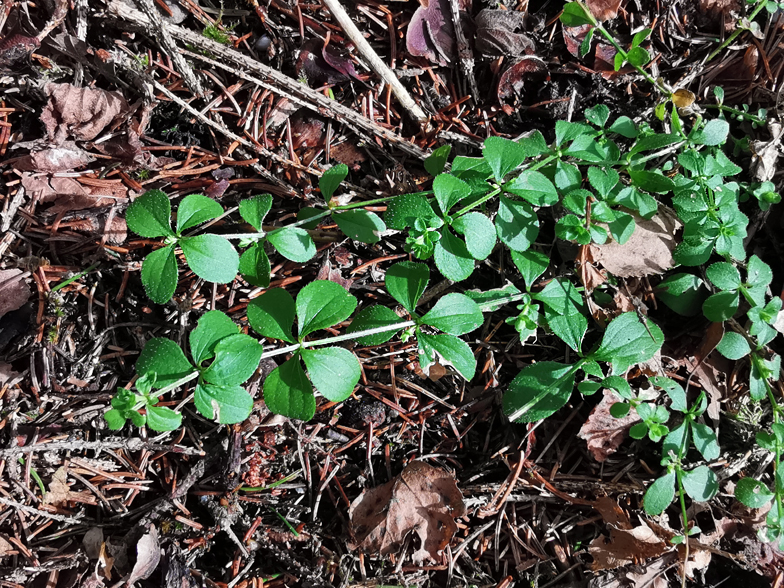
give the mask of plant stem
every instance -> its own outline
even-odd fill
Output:
[[[704,63],[708,63],[710,61],[719,53],[730,44],[742,33],[748,29],[745,28],[738,28],[714,51],[708,56]],[[749,15],[748,20],[749,22],[753,21],[756,17],[767,4],[767,0],[760,0],[757,5],[754,11]]]
[[[726,112],[738,116],[740,116],[750,121],[759,125],[765,124],[765,119],[741,110],[721,104],[715,105],[708,105],[704,108],[713,109],[717,109],[723,112]]]

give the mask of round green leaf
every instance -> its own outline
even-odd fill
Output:
[[[317,280],[305,286],[298,295],[296,301],[296,312],[298,319],[300,339],[315,331],[332,326],[348,318],[356,307],[358,301],[341,286],[334,282],[326,280]]]
[[[709,426],[702,423],[692,422],[692,435],[694,444],[705,459],[709,461],[718,459],[720,455],[720,447],[715,432]]]
[[[239,206],[239,210],[241,217],[258,231],[262,231],[263,222],[272,205],[273,197],[268,193],[263,195],[256,195],[250,198],[240,201]]]
[[[576,371],[573,366],[554,362],[545,361],[530,365],[523,369],[513,380],[503,398],[503,412],[512,420],[519,422],[534,422],[548,417],[565,405],[569,398],[574,387],[574,382]]]
[[[220,311],[214,310],[205,313],[199,320],[196,328],[191,331],[189,338],[191,354],[194,362],[197,366],[207,359],[214,357],[216,344],[224,338],[238,333],[239,328],[227,315]]]
[[[551,206],[559,201],[559,197],[558,192],[552,182],[540,172],[536,171],[523,171],[521,174],[514,178],[503,187],[504,191],[511,193],[524,199],[536,206]]]
[[[630,409],[630,405],[625,402],[616,402],[611,406],[610,410],[610,414],[615,418],[623,418],[629,413]]]
[[[184,354],[181,348],[174,341],[164,338],[153,338],[146,343],[136,363],[136,371],[140,376],[155,373],[156,379],[153,387],[159,389],[167,386],[183,378],[195,370]]]
[[[379,305],[374,306],[366,307],[355,316],[347,330],[347,334],[395,324],[403,321],[392,309]],[[383,344],[390,340],[396,333],[395,329],[358,338],[355,340],[362,345],[366,345],[370,346]]]
[[[117,409],[110,409],[104,414],[104,418],[108,425],[110,429],[116,431],[122,429],[127,419],[123,415],[121,411]]]
[[[453,175],[446,173],[442,173],[435,178],[433,182],[433,191],[440,208],[444,215],[449,214],[450,209],[456,204],[471,194],[471,188],[467,183]]]
[[[417,330],[417,339],[419,346],[419,356],[420,366],[425,373],[429,373],[429,366],[435,362],[435,353],[439,355],[442,365],[452,365],[461,376],[469,381],[474,377],[476,368],[476,360],[469,346],[462,340],[452,335],[447,334],[429,335]]]
[[[320,349],[303,349],[301,354],[308,372],[311,382],[324,397],[333,402],[341,402],[350,396],[359,380],[361,373],[359,362],[352,352],[340,347],[329,347]]]
[[[724,292],[719,292],[708,297],[703,304],[703,313],[705,317],[714,322],[722,322],[734,316],[738,309],[739,303],[739,294],[734,291],[726,291]]]
[[[752,478],[743,478],[737,482],[735,490],[735,496],[737,500],[747,507],[755,509],[760,508],[764,506],[771,501],[774,495],[765,484]]]
[[[433,151],[424,161],[424,166],[426,170],[430,175],[435,176],[443,172],[451,150],[451,145],[445,144]]]
[[[301,365],[299,356],[296,355],[271,372],[265,381],[264,386],[264,399],[267,406],[272,412],[291,418],[306,421],[311,419],[315,415],[316,405],[311,385]]]
[[[389,294],[396,300],[410,313],[414,312],[417,302],[424,292],[429,280],[429,270],[426,264],[415,262],[405,261],[393,265],[387,270],[385,278],[385,285]]]
[[[264,249],[263,244],[258,242],[253,244],[240,256],[239,265],[239,272],[247,282],[255,286],[265,288],[269,286],[270,281],[271,267],[269,259]]]
[[[239,257],[236,251],[229,241],[217,235],[211,234],[205,234],[181,239],[180,243],[188,265],[195,274],[207,281],[218,283],[230,283],[235,279],[239,266]]]
[[[208,419],[214,419],[221,424],[229,424],[240,423],[249,417],[253,407],[253,398],[241,386],[219,386],[203,382],[197,385],[194,395],[194,403],[199,412]]]
[[[511,249],[519,252],[526,251],[537,238],[539,231],[539,221],[531,206],[525,202],[513,201],[500,195],[498,213],[495,220],[496,231],[499,239]]]
[[[152,252],[143,261],[141,273],[142,284],[148,297],[157,304],[164,304],[171,299],[177,287],[178,277],[177,261],[174,252],[174,246],[170,245]]]
[[[241,384],[250,378],[257,368],[263,352],[263,348],[256,339],[244,334],[236,334],[221,339],[215,346],[215,358],[208,368],[202,372],[202,376],[206,382],[221,386],[229,386]]]
[[[707,122],[704,128],[695,134],[694,139],[696,143],[711,146],[717,146],[723,144],[727,139],[729,131],[729,124],[726,120],[714,119]]]
[[[750,286],[767,286],[772,280],[772,271],[769,265],[765,263],[758,257],[756,255],[752,255],[749,259],[747,267],[747,281]]]
[[[732,264],[725,262],[719,262],[713,264],[706,269],[706,275],[713,285],[722,290],[735,290],[739,288],[741,284],[741,277],[737,268]]]
[[[380,217],[372,212],[360,209],[355,209],[333,214],[332,218],[344,234],[350,238],[361,242],[371,244],[380,241],[380,236],[382,232],[386,230],[386,226]]]
[[[388,205],[384,218],[386,224],[390,229],[403,231],[408,227],[414,225],[415,220],[419,218],[426,222],[429,219],[438,218],[430,204],[426,198],[420,194],[407,194],[395,197]]]
[[[340,163],[325,171],[319,179],[319,187],[325,200],[329,200],[341,183],[348,175],[348,165]]]
[[[223,214],[223,207],[216,201],[206,196],[195,194],[185,197],[178,207],[176,224],[178,236],[184,231],[205,222],[216,218]]]
[[[671,472],[655,480],[645,493],[643,501],[643,507],[646,513],[653,516],[661,514],[673,501],[675,494],[675,488],[676,476],[675,472]]]
[[[251,327],[262,336],[294,343],[292,329],[295,313],[295,305],[294,300],[288,292],[281,288],[273,288],[265,292],[260,296],[250,301],[247,307],[247,315]]]
[[[148,406],[146,410],[146,423],[152,430],[161,432],[166,431],[173,431],[180,427],[182,422],[182,415],[167,407]]]
[[[281,255],[292,261],[299,263],[305,263],[314,257],[316,253],[316,248],[312,239],[306,230],[296,227],[289,227],[269,233],[267,239]]]
[[[692,274],[678,273],[669,277],[660,283],[657,297],[676,313],[688,317],[694,316],[701,312],[701,307],[705,294],[702,279]]]
[[[738,360],[748,355],[751,351],[751,347],[747,340],[741,335],[732,331],[727,331],[716,348],[724,357],[733,360]]]
[[[508,139],[493,136],[486,139],[483,146],[483,155],[492,170],[495,180],[502,181],[507,174],[516,168],[525,160],[528,155],[527,150],[523,146]]]
[[[647,327],[634,312],[628,312],[617,317],[608,325],[599,348],[592,356],[593,360],[611,362],[613,367],[613,374],[620,373],[637,363],[649,360],[661,346],[664,340],[664,336],[661,330],[651,320],[647,320]]]
[[[453,335],[461,335],[472,331],[479,327],[483,322],[482,312],[477,304],[465,295],[458,293],[450,293],[438,300],[434,307],[421,318],[421,323],[432,326],[440,330]]]
[[[175,236],[170,226],[171,204],[166,194],[159,190],[150,190],[135,199],[126,212],[126,221],[129,228],[141,236],[148,238],[154,238],[162,236]]]
[[[496,237],[494,225],[490,219],[483,214],[476,212],[470,212],[455,220],[452,224],[452,228],[465,237],[467,250],[472,257],[477,260],[484,260],[490,255],[496,243]]]
[[[456,282],[466,279],[473,273],[475,262],[473,258],[468,251],[465,243],[453,234],[448,228],[444,228],[441,233],[442,237],[436,244],[434,254],[434,258],[436,266],[445,277]]]

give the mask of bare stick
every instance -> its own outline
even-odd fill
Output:
[[[458,51],[459,58],[463,74],[468,83],[469,87],[474,103],[476,103],[479,97],[478,89],[474,72],[474,59],[473,52],[466,39],[463,29],[459,11],[459,4],[458,0],[450,0],[449,2]]]
[[[368,62],[373,71],[381,77],[390,87],[403,108],[407,110],[424,131],[429,126],[428,117],[414,100],[389,67],[382,61],[353,22],[338,0],[322,0],[344,31],[357,48],[359,52]]]

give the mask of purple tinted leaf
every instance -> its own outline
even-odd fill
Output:
[[[546,76],[548,72],[546,64],[542,59],[532,56],[526,56],[510,66],[500,77],[498,85],[497,94],[499,102],[503,104],[507,100],[519,95],[521,95],[526,82],[533,79],[542,78]]]
[[[346,56],[333,44],[326,44],[320,39],[311,39],[303,44],[295,68],[298,76],[305,76],[311,86],[330,85],[346,82],[351,78],[359,79],[351,60]]]
[[[562,30],[563,37],[568,51],[575,57],[580,57],[579,53],[580,47],[588,32],[592,27],[594,25],[586,24],[581,26],[571,27],[564,26]]]
[[[454,60],[456,56],[456,42],[449,4],[449,0],[430,0],[427,6],[420,6],[414,14],[407,29],[406,40],[407,49],[410,54],[416,56],[423,56],[440,65],[446,65]]]

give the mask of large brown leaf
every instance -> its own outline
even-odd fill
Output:
[[[455,518],[462,516],[466,513],[462,496],[451,473],[415,460],[405,468],[397,478],[383,485],[363,492],[352,504],[349,512],[354,543],[352,547],[371,553],[386,555],[398,551],[408,533],[414,532],[419,536],[421,547],[413,556],[414,561],[420,563],[427,559],[438,560],[442,551],[449,543],[457,529]]]
[[[68,84],[49,83],[44,88],[44,92],[49,96],[49,100],[41,115],[41,120],[45,125],[49,140],[56,145],[60,145],[69,138],[80,140],[93,140],[110,125],[124,121],[129,111],[128,103],[120,94],[99,89],[81,88]]]

